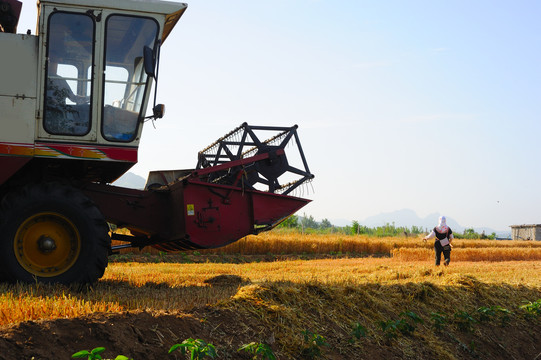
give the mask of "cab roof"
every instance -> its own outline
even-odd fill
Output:
[[[165,24],[162,35],[162,42],[167,37],[186,9],[188,4],[179,2],[156,0],[69,0],[38,0],[38,6],[45,5],[70,6],[85,7],[91,9],[108,9],[140,12],[146,14],[165,15]]]

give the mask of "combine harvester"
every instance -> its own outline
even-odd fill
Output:
[[[145,190],[130,189],[109,185],[136,164],[139,143],[153,81],[157,81],[160,47],[186,9],[186,4],[163,1],[117,0],[44,0],[38,2],[39,17],[37,35],[17,34],[17,26],[22,4],[15,0],[0,0],[0,200],[0,281],[75,283],[91,283],[103,276],[110,254],[121,248],[153,246],[163,251],[214,248],[226,245],[247,235],[269,230],[310,201],[292,195],[304,183],[312,179],[295,127],[252,126],[243,124],[199,153],[196,169],[150,172]],[[110,233],[108,223],[129,229],[132,236]],[[155,93],[152,120],[163,117],[164,106],[156,104]],[[111,238],[120,241],[120,245],[111,246]]]

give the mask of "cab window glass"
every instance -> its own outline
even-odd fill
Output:
[[[107,18],[106,26],[105,65],[104,71],[105,76],[103,99],[102,135],[109,141],[131,141],[135,138],[142,115],[142,106],[147,87],[147,76],[144,71],[143,62],[143,50],[144,46],[154,47],[158,32],[158,25],[153,19],[120,15],[113,15]]]
[[[92,91],[92,71],[88,71],[92,66],[94,46],[94,23],[92,18],[85,14],[55,12],[49,18],[48,27],[47,70],[47,78],[45,86],[44,127],[48,133],[62,135],[85,135],[91,130],[91,120],[90,95]]]
[[[104,102],[115,107],[119,108],[123,105],[121,100],[124,98],[126,87],[129,78],[129,74],[126,68],[115,66],[106,66],[106,72],[109,81],[106,87],[105,98]]]
[[[70,91],[75,94],[77,91],[77,81],[68,79],[75,79],[78,77],[77,70],[76,66],[65,64],[58,64],[57,71],[57,75],[65,79]],[[67,105],[72,105],[77,104],[69,98],[66,98],[65,101]]]

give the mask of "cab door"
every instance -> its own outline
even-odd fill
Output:
[[[156,19],[139,14],[131,13],[120,13],[108,10],[104,10],[103,14],[105,31],[103,36],[104,42],[103,71],[103,93],[100,141],[108,142],[123,146],[136,146],[138,143],[149,97],[151,81],[144,69],[144,48],[148,47],[152,49],[157,45],[159,30],[159,25]]]
[[[95,99],[98,91],[97,86],[96,61],[102,51],[95,44],[100,44],[98,27],[101,20],[100,14],[86,9],[79,9],[72,7],[44,7],[41,17],[41,32],[40,47],[41,71],[40,92],[37,121],[38,136],[39,140],[66,141],[80,143],[95,142],[97,138],[97,107]]]

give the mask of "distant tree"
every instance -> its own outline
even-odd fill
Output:
[[[310,228],[311,229],[318,229],[319,227],[318,223],[316,221],[312,215],[311,215],[307,217],[304,213],[301,222],[304,229]]]
[[[468,228],[464,230],[464,236],[470,236],[475,235],[475,232],[473,228]]]
[[[291,228],[297,228],[299,225],[299,219],[297,215],[292,215],[290,216],[280,224],[280,227]]]
[[[320,227],[323,229],[331,228],[333,226],[330,221],[326,218],[324,218],[321,222]]]
[[[356,220],[354,220],[352,224],[351,231],[351,233],[355,235],[360,233],[360,225],[358,221]]]
[[[480,237],[481,236],[477,233],[475,231],[473,228],[466,228],[463,233],[463,235],[459,235],[457,236],[458,238],[473,239],[479,239]]]

